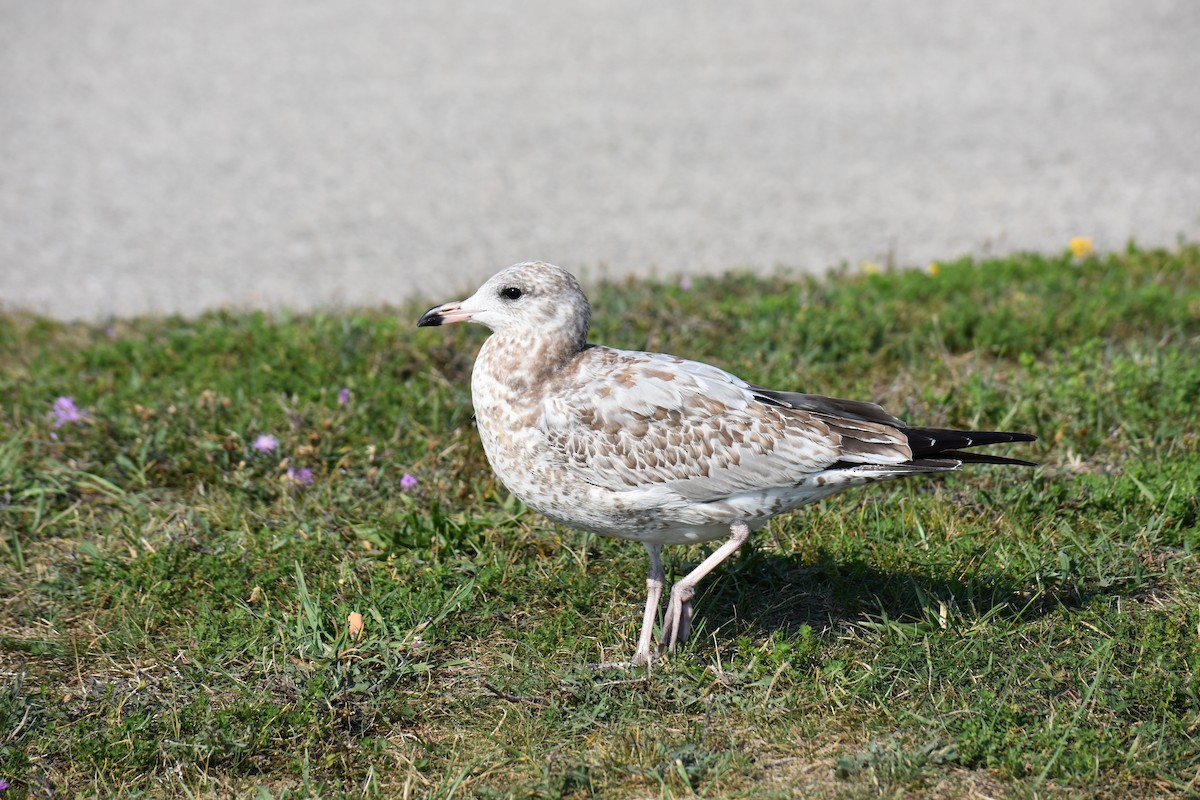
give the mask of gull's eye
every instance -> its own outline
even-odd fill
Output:
[[[511,300],[516,300],[520,298],[524,292],[519,288],[512,285],[501,290],[500,295],[506,299]]]

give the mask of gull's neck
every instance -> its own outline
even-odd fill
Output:
[[[495,333],[484,342],[473,369],[472,381],[476,398],[481,379],[491,384],[504,402],[516,403],[529,398],[545,381],[550,380],[572,362],[586,347],[586,329],[581,336],[563,336],[533,335],[527,332],[513,333]]]

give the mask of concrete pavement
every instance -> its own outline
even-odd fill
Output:
[[[199,311],[219,306],[312,308],[454,297],[507,263],[540,257],[595,277],[633,272],[669,275],[742,266],[812,271],[859,259],[915,264],[960,254],[1062,249],[1073,235],[1089,235],[1101,249],[1200,240],[1200,4],[1189,0],[1022,0],[990,5],[946,0],[814,2],[467,2],[156,0],[0,0],[0,303],[65,318]]]

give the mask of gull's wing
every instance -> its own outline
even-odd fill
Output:
[[[717,367],[666,355],[592,347],[585,350],[546,387],[539,424],[549,445],[583,481],[622,492],[663,483],[693,500],[715,500],[743,491],[793,486],[836,463],[899,464],[913,458],[903,431],[879,419],[893,419],[871,404],[861,404],[857,414],[827,398],[771,392],[749,384]]]
[[[877,423],[898,428],[906,427],[903,421],[885,411],[881,406],[870,402],[846,400],[818,395],[778,391],[750,385],[756,397],[762,400],[785,407],[844,418]]]

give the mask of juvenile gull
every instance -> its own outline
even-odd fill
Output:
[[[711,365],[662,354],[619,350],[587,343],[591,307],[574,276],[544,261],[517,264],[496,274],[468,299],[436,306],[419,318],[419,327],[473,321],[492,329],[473,366],[471,387],[478,430],[490,464],[505,486],[528,506],[563,525],[641,542],[649,553],[648,596],[633,664],[650,662],[653,631],[664,583],[662,547],[728,537],[726,541],[672,588],[657,650],[661,654],[688,638],[696,584],[774,516],[854,486],[917,474],[951,472],[970,462],[1032,466],[1031,462],[963,451],[974,446],[1035,440],[1030,434],[911,428],[873,403],[764,389]]]

